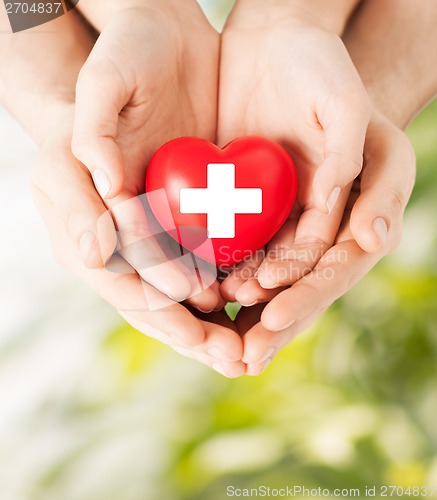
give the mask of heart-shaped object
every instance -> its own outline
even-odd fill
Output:
[[[281,227],[290,213],[296,198],[298,183],[295,165],[288,153],[278,144],[262,137],[251,137],[236,139],[222,149],[206,140],[188,137],[173,140],[163,145],[152,158],[148,167],[146,179],[146,189],[150,206],[160,225],[181,245],[194,254],[218,266],[228,266],[249,258],[266,244]],[[160,196],[153,195],[159,192]]]

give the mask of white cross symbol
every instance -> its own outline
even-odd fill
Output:
[[[180,213],[185,214],[207,214],[207,224],[208,238],[235,238],[235,218],[236,214],[262,213],[262,188],[235,188],[235,164],[207,164],[207,188],[185,188],[180,190]]]

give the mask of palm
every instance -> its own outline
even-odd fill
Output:
[[[299,262],[289,262],[290,271],[283,279],[279,278],[266,284],[266,288],[282,285],[289,285],[314,266],[321,254],[333,244],[347,199],[349,186],[345,185],[335,209],[329,214],[320,193],[331,180],[323,182],[333,176],[328,164],[337,153],[332,146],[332,134],[330,130],[333,110],[339,107],[339,96],[343,90],[356,84],[356,75],[341,41],[333,35],[322,30],[266,28],[262,31],[249,28],[239,29],[235,20],[229,26],[223,37],[220,83],[219,121],[218,134],[220,143],[225,143],[234,137],[244,135],[263,135],[279,142],[287,149],[295,161],[299,178],[299,187],[297,200],[289,219],[266,249],[276,259],[275,248],[303,252],[307,255]],[[230,299],[242,299],[247,303],[266,300],[270,294],[252,281],[235,296],[235,285],[228,284],[223,287],[225,296]],[[250,264],[256,267],[260,265],[260,261]],[[317,55],[323,46],[324,55]]]
[[[192,297],[190,303],[205,311],[220,307],[223,301],[218,293],[218,284],[207,269],[200,285],[196,274],[192,269],[174,262],[168,257],[172,244],[170,239],[165,241],[165,249],[156,239],[150,212],[144,213],[141,200],[136,197],[144,193],[146,171],[150,158],[163,143],[176,137],[194,135],[214,140],[216,127],[217,83],[219,35],[207,22],[198,5],[193,2],[187,18],[185,11],[174,10],[170,4],[124,11],[105,27],[81,73],[78,84],[75,129],[73,148],[75,155],[93,172],[104,172],[111,187],[105,201],[118,227],[123,257],[136,269],[143,279],[177,301]]]
[[[218,135],[220,143],[225,143],[236,137],[246,135],[263,135],[278,141],[290,152],[295,160],[301,179],[301,186],[310,186],[315,169],[322,162],[324,141],[323,130],[312,107],[300,90],[311,85],[295,69],[298,63],[293,58],[293,54],[278,54],[277,48],[290,46],[286,33],[280,35],[268,32],[261,36],[256,32],[250,33],[246,32],[225,33],[223,42],[222,53],[220,106]],[[298,198],[300,206],[309,204],[309,190],[300,189]]]
[[[111,134],[115,137],[121,151],[125,166],[125,181],[123,189],[136,195],[143,192],[146,167],[152,154],[165,142],[177,137],[191,135],[214,139],[216,122],[216,110],[218,51],[218,34],[205,22],[193,22],[191,26],[180,26],[172,19],[160,19],[158,12],[155,19],[148,11],[146,17],[139,16],[134,24],[129,20],[129,38],[120,36],[126,29],[123,19],[118,19],[103,32],[98,42],[97,51],[108,58],[107,64],[112,65],[114,86],[127,90],[123,94],[122,108],[118,116],[113,117]],[[127,67],[126,57],[133,57]]]

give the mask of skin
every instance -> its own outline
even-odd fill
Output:
[[[75,107],[74,102],[74,91],[79,72],[83,66],[95,41],[76,13],[72,11],[51,23],[51,30],[35,29],[32,44],[28,44],[30,34],[23,35],[3,34],[0,38],[0,57],[7,62],[0,65],[1,100],[33,136],[40,147],[40,154],[32,172],[32,190],[35,202],[47,227],[52,243],[54,255],[60,264],[78,275],[92,288],[116,308],[135,328],[169,345],[183,354],[206,364],[226,376],[235,377],[244,373],[246,367],[242,362],[242,341],[234,326],[223,312],[206,315],[175,302],[146,282],[120,257],[111,260],[109,266],[93,268],[85,264],[80,246],[80,240],[85,228],[93,230],[101,243],[97,253],[104,261],[111,255],[116,244],[114,224],[101,198],[96,191],[89,171],[72,155],[71,148]],[[147,304],[150,300],[160,304],[160,309],[151,311]],[[1,18],[1,31],[8,31],[8,18]],[[68,71],[60,72],[59,67],[68,59]],[[18,73],[21,79],[14,78]]]
[[[266,248],[268,258],[263,266],[258,259],[243,264],[222,284],[222,293],[227,300],[237,300],[245,306],[264,301],[271,294],[265,291],[290,283],[289,274],[293,271],[296,280],[313,268],[323,253],[334,243],[352,182],[361,170],[364,142],[370,115],[368,96],[342,41],[336,34],[316,24],[310,15],[296,14],[296,2],[275,2],[275,9],[263,2],[256,2],[255,10],[252,2],[238,2],[227,23],[222,38],[222,51],[218,132],[219,144],[225,144],[234,137],[250,135],[264,135],[280,143],[290,152],[296,163],[300,184],[296,203],[285,226]],[[300,261],[291,260],[287,274],[281,273],[285,263],[275,272],[266,264],[284,253],[301,255]],[[253,276],[257,270],[257,277],[245,286],[240,276]]]
[[[257,375],[267,366],[278,352],[322,313],[332,302],[345,293],[358,281],[385,255],[397,247],[401,237],[402,216],[414,183],[415,167],[414,151],[402,130],[421,108],[435,96],[437,91],[437,77],[429,68],[436,65],[437,39],[432,21],[437,15],[437,5],[431,1],[422,3],[400,2],[381,2],[370,0],[365,2],[346,28],[344,41],[365,84],[375,111],[368,130],[364,153],[365,161],[360,183],[355,183],[335,245],[325,254],[312,272],[285,291],[278,294],[267,306],[263,304],[244,310],[237,322],[244,323],[240,328],[252,327],[246,334],[243,360],[248,363],[247,373]],[[374,247],[372,241],[372,223],[378,216],[384,219],[387,229],[382,248]],[[400,39],[404,48],[400,58],[399,47]],[[283,328],[291,322],[291,326]]]
[[[115,243],[113,221],[95,190],[88,169],[71,155],[73,96],[74,82],[93,41],[81,24],[75,22],[74,29],[66,23],[58,26],[55,44],[46,38],[43,45],[33,44],[0,41],[0,55],[15,63],[2,65],[1,92],[2,99],[42,146],[42,153],[34,171],[33,182],[36,201],[52,236],[55,252],[62,264],[78,274],[111,303],[138,329],[170,345],[183,354],[194,358],[229,376],[259,374],[279,350],[312,321],[337,297],[344,293],[384,255],[397,245],[400,237],[400,220],[414,180],[414,153],[402,132],[376,111],[372,115],[364,152],[365,162],[360,184],[356,183],[347,201],[347,207],[340,230],[333,240],[334,244],[305,278],[298,280],[292,288],[267,290],[266,300],[271,300],[268,305],[262,304],[246,308],[238,315],[235,327],[222,313],[204,315],[170,300],[161,292],[144,280],[121,258],[117,273],[100,267],[112,253]],[[327,24],[327,14],[320,17],[307,11],[297,1],[293,3],[296,26],[309,26],[310,22],[319,23],[313,33],[319,34],[329,29],[337,33],[341,31],[354,7],[354,2],[342,2],[342,17]],[[122,144],[113,132],[102,138],[121,151],[121,162],[102,163],[102,167],[118,169],[121,165],[120,187],[122,193],[131,174],[125,161]],[[71,58],[71,39],[89,41],[79,48],[75,42],[70,71],[60,76],[58,69],[67,52]],[[375,83],[367,87],[373,103],[383,102],[388,110],[387,98],[380,97],[376,71],[368,78]],[[367,47],[366,30],[362,27],[355,47],[361,58],[357,65],[362,73],[366,59],[357,48]],[[80,239],[90,227],[97,240],[85,252],[81,251]],[[144,304],[145,295],[167,303],[161,310],[149,312]],[[30,58],[39,67],[44,63],[46,72],[37,72],[43,79],[35,81],[35,72],[29,69]],[[96,27],[106,27],[114,12],[108,8],[108,14],[96,20]],[[375,213],[385,221],[387,231],[374,231]],[[419,99],[406,99],[410,107],[402,116],[414,115]],[[345,39],[354,57],[354,32],[347,29]],[[130,27],[139,12],[130,5],[132,17],[128,22],[123,15],[121,23]],[[104,74],[95,71],[89,88],[96,86]],[[58,47],[55,55],[47,62],[44,54],[54,46]],[[404,27],[401,22],[391,45],[397,48],[397,40]],[[326,280],[324,269],[334,270],[335,279]],[[117,134],[123,130],[123,113],[119,113]],[[17,87],[13,74],[27,75]],[[118,23],[110,21],[110,28],[120,35]],[[104,200],[108,204],[119,195],[112,192]],[[280,259],[265,264],[285,267]],[[359,10],[352,22],[359,22],[364,11]],[[54,22],[76,19],[67,15]],[[236,325],[244,339],[244,348],[237,332]],[[114,9],[118,7],[115,1],[107,3]],[[347,267],[342,260],[345,250],[347,257]],[[76,145],[80,151],[82,145],[80,140]],[[283,236],[290,239],[291,230]],[[41,128],[41,115],[46,121]],[[58,40],[70,40],[64,45]],[[397,74],[390,84],[396,84]],[[414,53],[416,58],[423,48]],[[314,165],[314,172],[321,168]],[[409,64],[405,56],[405,68]],[[406,180],[400,186],[399,179]],[[42,136],[41,130],[49,131]],[[285,328],[293,320],[293,325]]]
[[[261,373],[279,351],[295,338],[297,334],[304,330],[336,300],[354,286],[382,258],[396,248],[400,241],[402,232],[402,216],[414,185],[415,165],[414,151],[404,133],[380,114],[375,114],[371,121],[367,135],[365,151],[365,162],[360,181],[355,183],[348,200],[342,223],[334,244],[322,257],[312,271],[303,278],[295,282],[290,289],[271,291],[272,296],[270,302],[242,310],[236,319],[240,329],[248,329],[244,337],[244,350],[243,361],[248,364],[247,373],[254,375]],[[360,224],[364,224],[373,216],[374,212],[383,213],[389,222],[389,229],[383,246],[379,251],[371,253],[363,250],[355,240],[352,231],[353,224],[360,220]]]
[[[77,85],[75,121],[72,144],[73,154],[91,171],[97,188],[114,218],[124,250],[123,257],[138,271],[142,278],[177,302],[191,297],[190,303],[203,311],[210,311],[224,306],[216,284],[200,292],[196,278],[175,261],[168,261],[161,247],[151,233],[150,223],[136,197],[144,193],[146,167],[152,155],[164,143],[179,136],[197,136],[211,140],[215,138],[217,80],[219,39],[198,6],[190,3],[191,18],[185,10],[181,16],[171,2],[163,1],[157,9],[155,2],[142,2],[142,7],[123,9],[109,20],[80,73]],[[97,237],[88,251],[91,257],[96,254]],[[203,39],[201,50],[197,48],[197,39]]]
[[[435,21],[437,14],[437,4],[432,0],[389,0],[382,2],[375,0],[367,0],[350,22],[343,36],[345,44],[365,84],[373,105],[403,130],[424,106],[435,98],[437,90],[437,72],[431,69],[437,68],[437,34],[435,30]],[[367,49],[363,51],[363,43]],[[367,26],[373,26],[370,31]]]
[[[145,72],[140,68],[154,66],[142,59],[135,60],[127,74],[137,76],[128,81],[116,83],[120,75],[126,75],[126,53],[134,53],[135,46],[145,46],[143,24],[151,17],[153,10],[147,10],[138,31],[138,38],[131,42],[135,35],[128,9],[130,37],[126,41],[122,36],[124,26],[119,21],[120,15],[114,16],[116,28],[112,31],[111,16],[100,16],[98,4],[84,1],[81,8],[98,29],[103,28],[103,33],[81,73],[77,89],[77,106],[73,144],[73,152],[92,172],[105,170],[105,174],[111,181],[111,191],[103,194],[109,207],[116,207],[119,189],[119,180],[130,180],[126,176],[132,169],[127,160],[127,154],[146,141],[150,134],[137,135],[138,129],[130,131],[131,117],[124,122],[122,113],[131,107],[136,112],[138,107],[135,101],[131,102],[136,95],[147,97],[154,105],[158,101],[150,99],[154,89],[142,82]],[[361,168],[364,137],[368,122],[369,108],[366,94],[360,80],[339,39],[326,32],[327,43],[333,45],[333,54],[337,54],[338,75],[324,86],[311,88],[305,104],[308,109],[316,105],[316,113],[303,117],[296,130],[302,125],[307,129],[307,137],[303,137],[302,157],[306,156],[310,144],[315,141],[319,144],[319,151],[314,154],[309,168],[302,167],[302,176],[307,176],[303,183],[313,184],[315,188],[303,194],[301,202],[307,213],[303,226],[302,244],[313,243],[318,228],[327,228],[327,233],[317,237],[316,246],[322,243],[324,251],[332,244],[339,225],[350,184]],[[170,295],[168,291],[162,289],[162,284],[179,282],[176,278],[167,279],[161,274],[155,272],[155,280],[145,275],[140,275],[148,282]],[[294,26],[301,31],[296,39],[305,45],[312,37],[305,38],[310,23],[306,18]],[[236,136],[245,134],[229,127],[224,131],[219,122],[219,142],[226,142]],[[159,124],[150,119],[143,108],[138,115],[145,129],[153,123],[153,131],[159,128]],[[329,99],[333,89],[341,85],[348,100]],[[288,92],[290,96],[304,90],[311,81],[310,77]],[[139,194],[144,182],[143,176],[133,190],[128,183],[128,197]],[[330,195],[333,190],[337,191],[337,184],[344,190],[340,203]],[[133,219],[133,215],[127,212],[124,222],[112,210],[119,227]],[[127,136],[136,139],[123,148],[123,126],[127,128]],[[130,47],[120,51],[112,44],[119,43],[120,39]],[[108,106],[109,89],[116,87],[117,92],[112,91],[112,105]],[[134,161],[134,169],[143,175],[145,167],[142,162],[136,170]],[[350,11],[352,2],[343,2],[345,12]],[[222,50],[222,66],[230,59]],[[325,98],[315,103],[321,89]],[[349,106],[356,110],[354,116],[346,111]],[[139,156],[142,160],[145,156],[145,150],[140,148]],[[200,94],[198,89],[193,94],[199,102]],[[289,12],[291,26],[293,25],[293,10]],[[164,120],[165,130],[168,133],[168,120]],[[109,10],[117,7],[113,1],[109,6]],[[176,64],[166,64],[165,68],[173,68]],[[315,65],[308,70],[308,76],[315,69]],[[229,107],[233,108],[235,103],[228,100]],[[179,131],[174,136],[189,134]],[[111,59],[102,64],[109,53]],[[320,74],[327,75],[327,67]],[[127,187],[122,186],[121,197]],[[125,258],[136,268],[135,262]],[[334,167],[337,176],[331,176]],[[124,88],[126,93],[117,95]],[[167,114],[164,108],[160,116]],[[324,124],[324,128],[319,125],[319,120]],[[315,266],[316,260],[308,265]],[[237,112],[242,108],[234,107]]]

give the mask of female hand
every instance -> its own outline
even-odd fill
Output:
[[[237,300],[245,306],[270,300],[272,289],[291,284],[313,268],[324,252],[333,246],[352,182],[361,170],[364,141],[370,114],[370,108],[366,91],[340,38],[334,34],[318,26],[313,20],[297,14],[284,2],[264,3],[239,1],[223,32],[220,83],[219,118],[218,138],[221,145],[236,137],[246,135],[262,135],[277,141],[287,149],[295,161],[300,183],[297,200],[288,220],[266,248],[267,256],[264,262],[259,258],[241,264],[222,285],[222,294],[229,300]]]
[[[215,269],[211,269],[207,286],[199,286],[196,276],[179,261],[169,261],[166,252],[154,236],[138,196],[144,193],[146,167],[152,155],[164,143],[179,136],[196,136],[214,140],[216,126],[217,80],[219,49],[219,35],[208,23],[197,3],[193,1],[184,2],[183,8],[172,0],[163,0],[158,3],[153,1],[137,2],[140,6],[122,9],[109,19],[80,74],[77,86],[77,101],[72,145],[73,153],[91,172],[96,188],[111,211],[119,233],[123,256],[146,282],[176,301],[189,298],[188,302],[202,311],[218,309],[224,306],[215,277]],[[87,236],[88,247],[84,251],[84,261],[91,268],[101,263],[92,256],[97,254],[98,239],[94,233]]]

